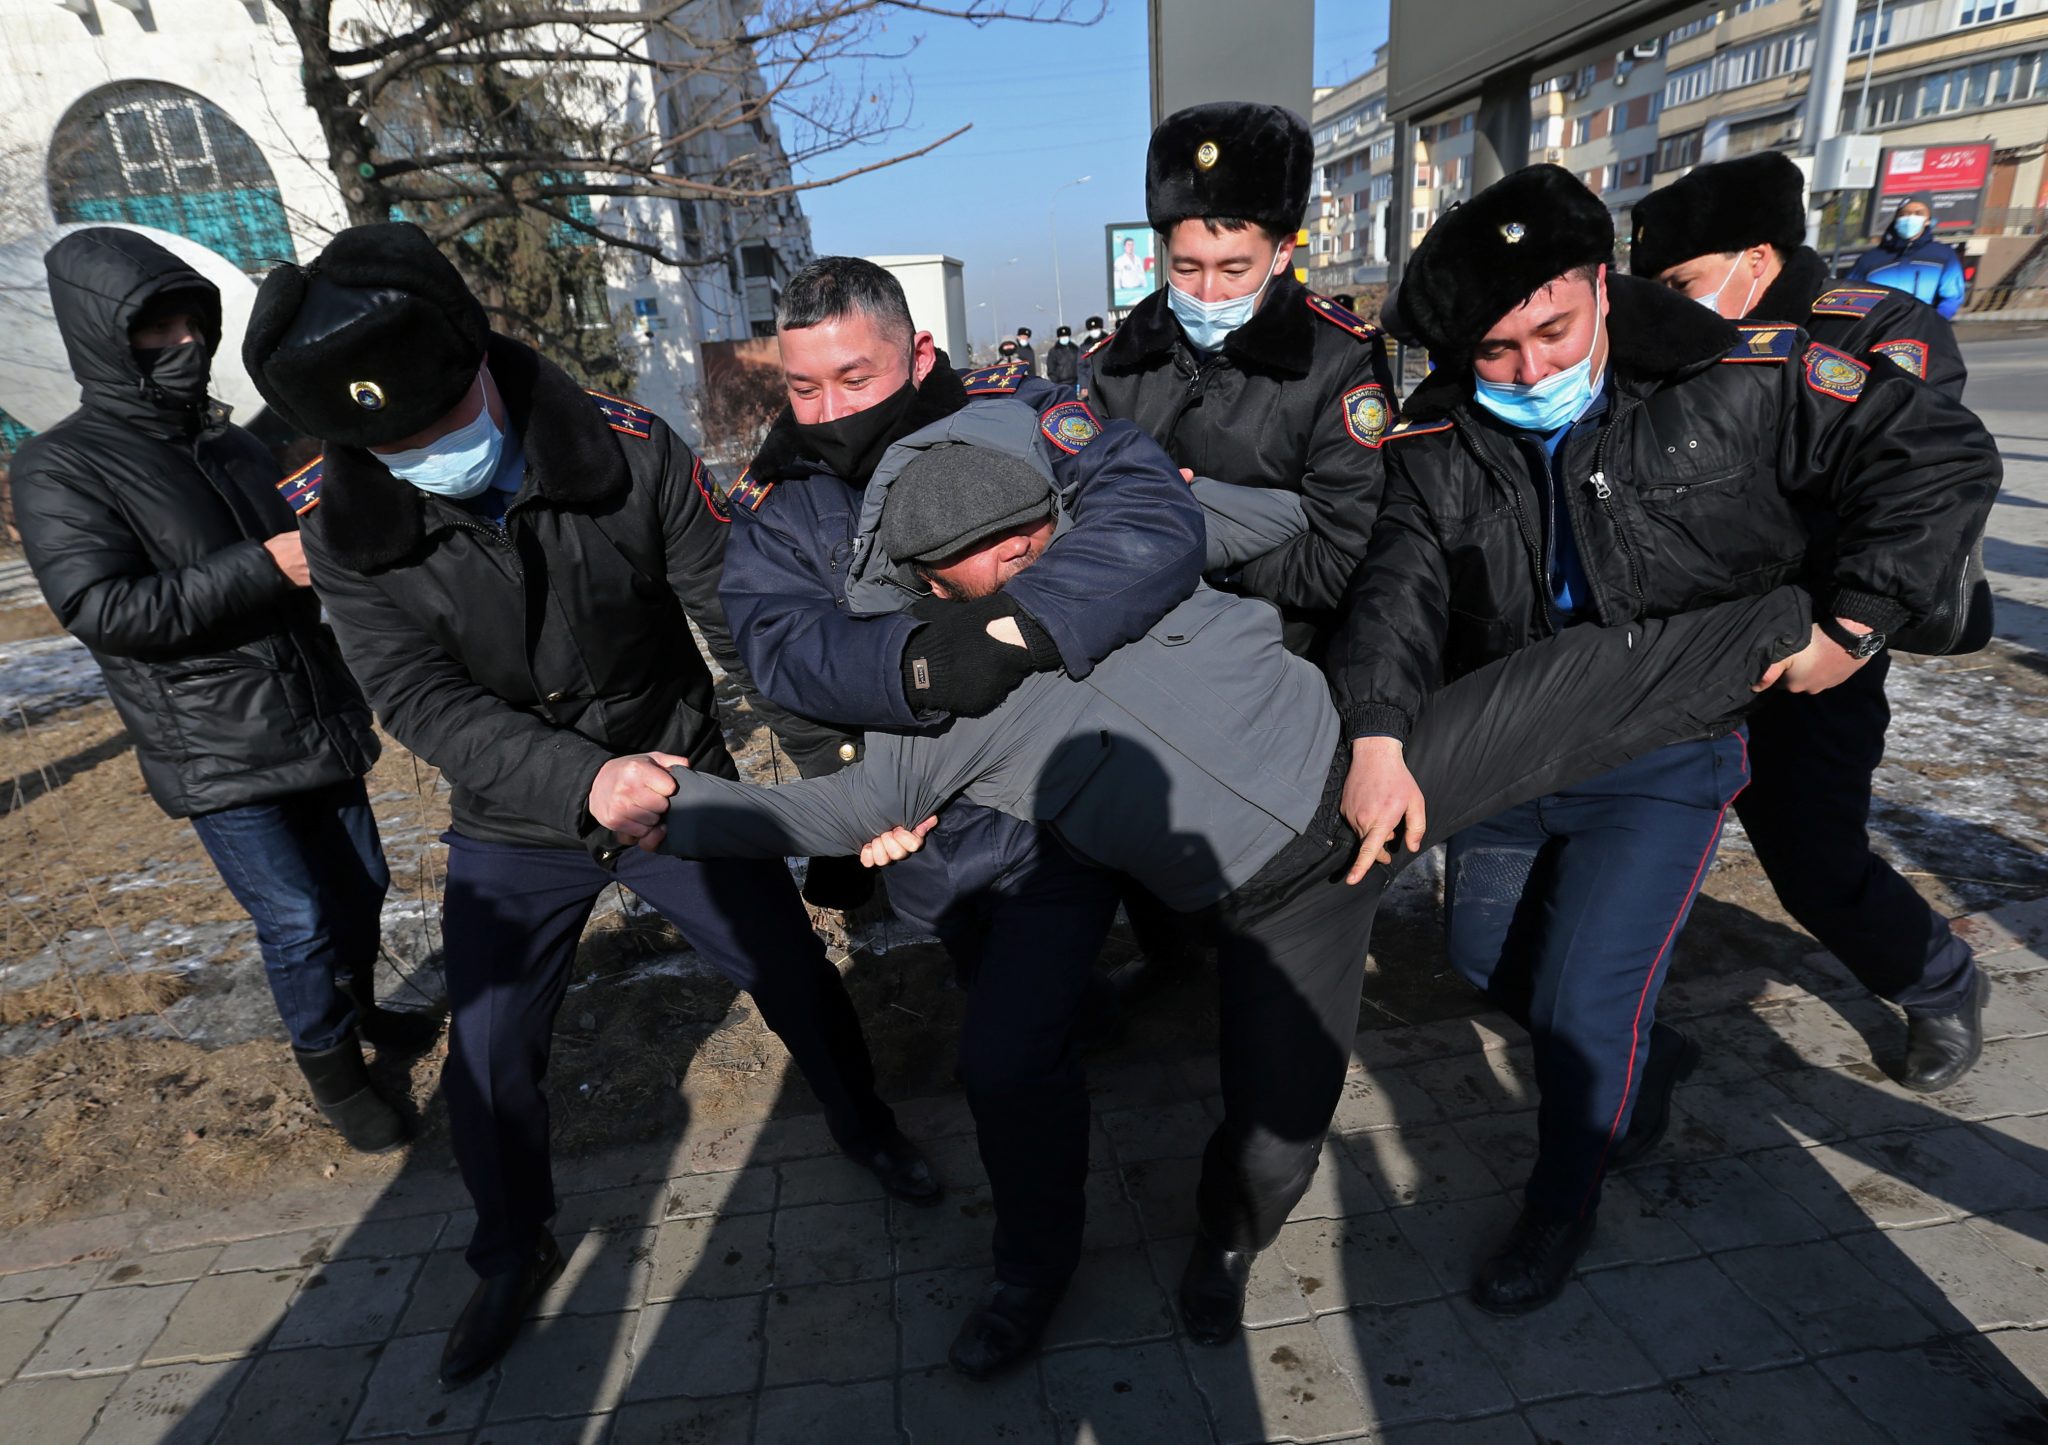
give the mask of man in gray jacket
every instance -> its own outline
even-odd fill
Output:
[[[1219,933],[1224,1118],[1207,1145],[1198,1194],[1199,1234],[1182,1281],[1181,1310],[1193,1337],[1219,1343],[1236,1331],[1251,1259],[1273,1239],[1311,1180],[1350,1056],[1371,920],[1387,876],[1421,849],[1496,810],[1710,727],[1745,706],[1773,663],[1796,652],[1808,634],[1807,598],[1793,590],[1680,618],[1569,633],[1437,693],[1412,745],[1411,767],[1429,771],[1430,835],[1375,870],[1339,815],[1345,761],[1337,716],[1320,671],[1283,648],[1279,613],[1269,604],[1203,588],[1079,682],[1059,673],[1034,673],[995,711],[932,734],[871,733],[867,757],[833,776],[763,790],[680,768],[664,826],[641,841],[687,857],[850,853],[958,798],[1043,824],[1082,860],[1133,876],[1177,911],[1213,910]],[[897,443],[874,473],[848,578],[845,604],[856,614],[898,610],[927,594],[968,599],[994,592],[1055,544],[1068,523],[1051,475],[1032,444],[1039,418],[1027,407],[981,406],[957,413]],[[1233,565],[1300,532],[1299,500],[1285,494],[1197,484],[1210,511],[1209,568]],[[1003,1182],[992,1180],[999,1222],[1008,1202]]]

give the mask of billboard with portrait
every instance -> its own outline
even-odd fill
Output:
[[[1105,227],[1108,268],[1108,286],[1111,308],[1121,311],[1134,306],[1158,287],[1159,277],[1155,251],[1157,236],[1146,222],[1111,224]]]

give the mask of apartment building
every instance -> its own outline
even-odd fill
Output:
[[[1314,94],[1311,123],[1315,147],[1315,171],[1308,222],[1310,253],[1305,262],[1310,287],[1326,294],[1357,294],[1360,288],[1383,282],[1386,275],[1389,213],[1394,210],[1394,129],[1386,115],[1385,92],[1386,74],[1385,51],[1382,47],[1371,70],[1341,86],[1320,88]]]

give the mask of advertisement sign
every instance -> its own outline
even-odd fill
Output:
[[[1887,148],[1882,159],[1876,204],[1870,209],[1869,230],[1873,237],[1885,231],[1902,203],[1916,199],[1930,206],[1935,234],[1972,232],[1978,224],[1983,195],[1991,173],[1993,145],[1987,142]]]
[[[1146,222],[1111,224],[1105,227],[1108,268],[1108,285],[1111,307],[1121,311],[1136,305],[1155,289],[1160,281],[1155,253],[1157,235]]]

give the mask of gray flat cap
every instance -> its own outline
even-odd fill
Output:
[[[906,464],[891,486],[879,526],[879,542],[886,556],[898,562],[933,562],[946,560],[984,539],[1048,516],[1053,508],[1052,489],[1046,478],[1027,461],[995,449],[958,443],[941,443],[928,448]]]

